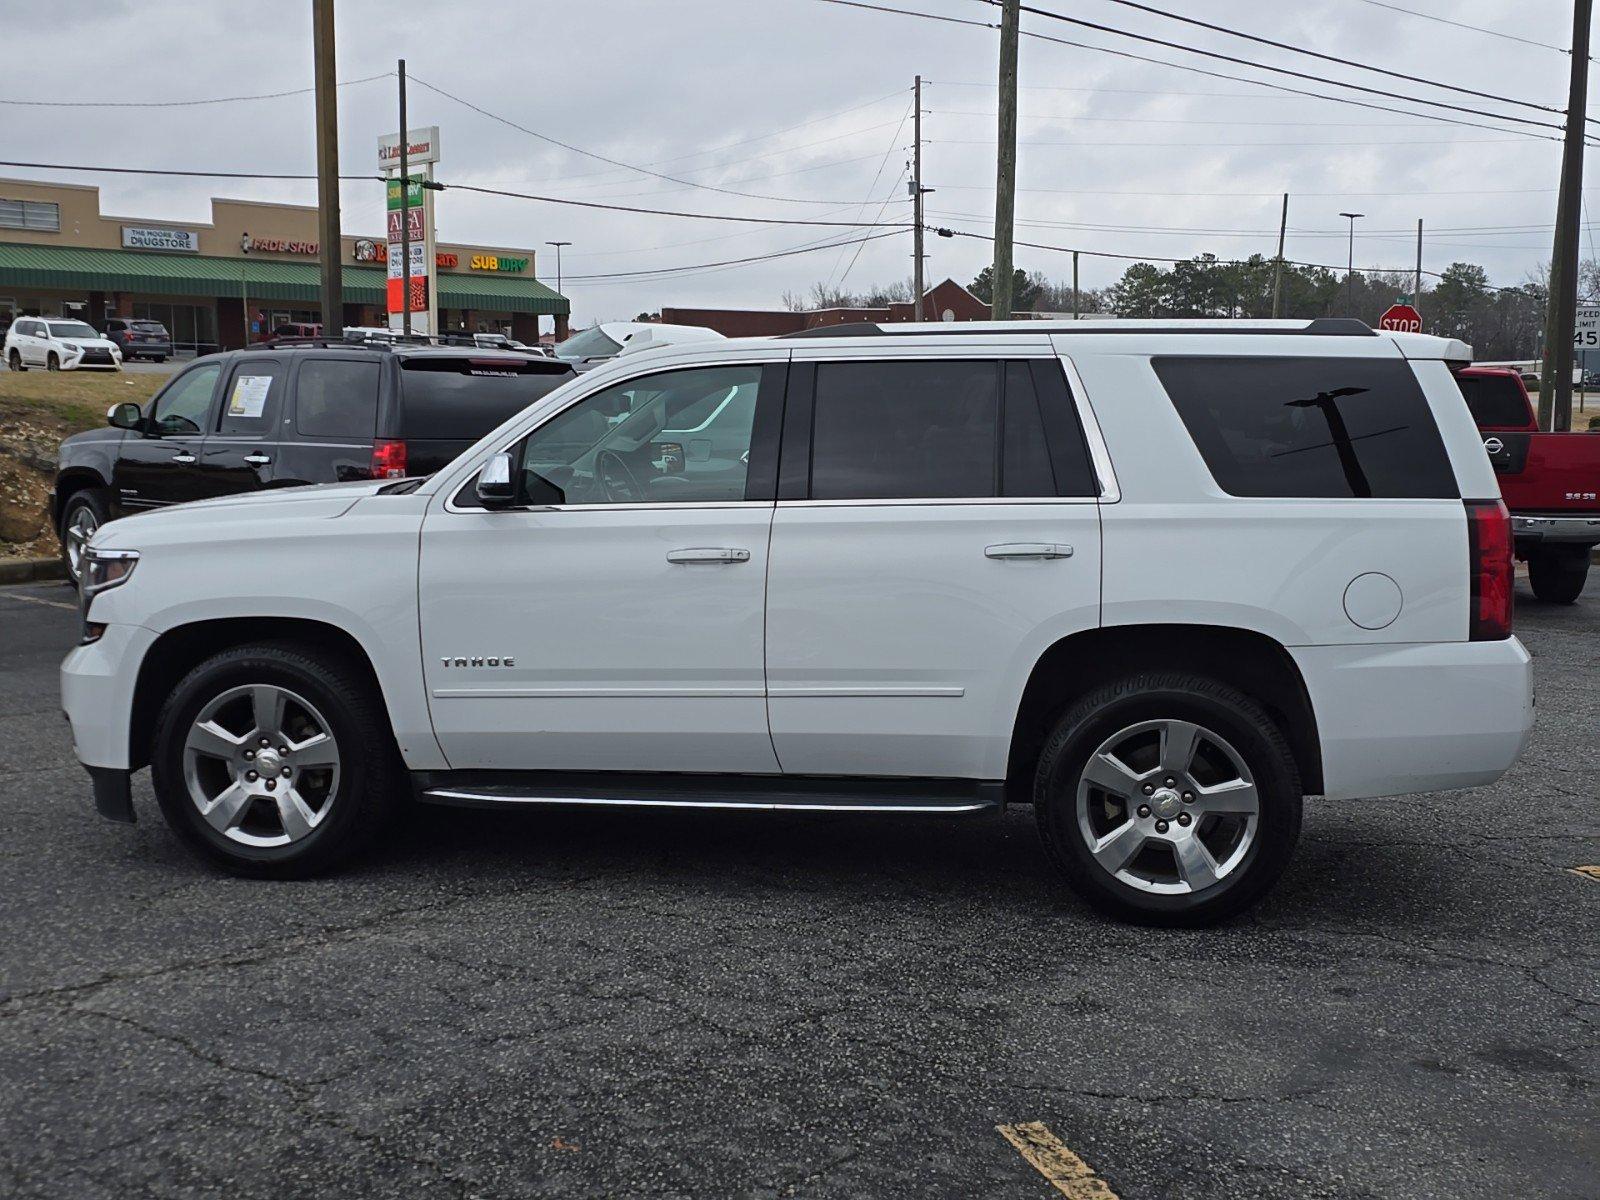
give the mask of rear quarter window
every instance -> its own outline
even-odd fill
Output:
[[[407,359],[401,362],[401,438],[411,439],[475,440],[575,376],[570,365],[549,360],[502,359],[429,355]]]
[[[1408,364],[1399,359],[1175,356],[1152,359],[1152,366],[1219,487],[1235,496],[1301,498],[1460,498],[1453,470],[1426,400]]]
[[[1483,376],[1457,375],[1457,382],[1476,424],[1480,426],[1525,428],[1529,423],[1529,411],[1523,391],[1518,382],[1507,376]]]

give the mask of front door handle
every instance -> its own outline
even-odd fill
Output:
[[[195,463],[197,459],[195,455],[188,451],[179,451],[172,456],[171,461],[180,464],[187,465]]]
[[[993,559],[1032,559],[1037,560],[1069,558],[1073,553],[1073,546],[1055,543],[1006,543],[987,546],[984,552],[987,557]]]
[[[244,462],[253,466],[262,466],[269,465],[272,461],[270,457],[264,453],[256,452],[244,457]]]
[[[669,563],[688,565],[707,564],[730,564],[750,561],[750,550],[734,548],[685,548],[667,552],[666,558]]]

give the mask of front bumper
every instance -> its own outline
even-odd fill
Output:
[[[1600,515],[1574,516],[1523,516],[1514,514],[1512,518],[1513,534],[1515,541],[1533,543],[1559,542],[1568,543],[1600,544]]]
[[[1501,641],[1300,647],[1290,651],[1300,669],[1313,705],[1322,752],[1325,795],[1336,800],[1483,786],[1499,779],[1521,755],[1533,730],[1534,703],[1531,657],[1515,637]]]
[[[131,768],[130,737],[132,705],[139,669],[147,651],[158,635],[138,625],[108,624],[98,641],[72,649],[60,669],[62,707],[71,727],[76,758],[92,772],[102,768],[125,772]]]

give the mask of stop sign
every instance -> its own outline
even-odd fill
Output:
[[[1421,314],[1410,304],[1396,303],[1384,312],[1380,318],[1378,327],[1383,330],[1407,332],[1421,332]]]

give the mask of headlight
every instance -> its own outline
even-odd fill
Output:
[[[140,558],[139,552],[130,550],[96,549],[90,547],[85,553],[81,570],[81,589],[84,596],[89,597],[124,583],[130,578]]]
[[[80,348],[78,345],[70,342],[62,342],[62,348],[70,352],[77,352]]]

